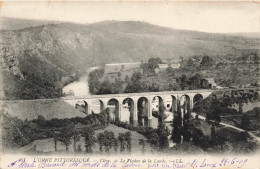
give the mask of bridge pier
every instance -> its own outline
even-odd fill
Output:
[[[193,100],[194,99],[190,98],[190,110],[194,109],[193,108]]]
[[[176,112],[177,110],[177,98],[174,96],[172,96],[172,113]]]
[[[88,105],[86,105],[86,114],[88,115],[92,114],[92,112],[91,105],[92,107],[91,103],[88,103]]]
[[[153,122],[152,119],[153,121],[152,110],[153,112],[152,107],[152,103],[151,98],[149,98],[148,103],[148,116],[147,114],[148,118],[148,122],[147,126],[149,127],[153,126]]]
[[[119,101],[118,106],[118,117],[119,121],[122,121],[122,111],[121,111],[122,109],[122,105]]]
[[[137,100],[135,99],[133,99],[134,103],[134,107],[133,116],[133,124],[134,126],[138,126],[138,113]]]
[[[157,128],[158,123],[158,119],[156,118],[151,118],[153,119],[148,119],[148,127],[150,127],[155,128],[152,126],[156,126]]]
[[[101,104],[100,107],[100,111],[101,113],[104,109],[105,111],[106,106],[103,104]]]

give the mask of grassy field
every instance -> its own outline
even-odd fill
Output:
[[[12,117],[17,117],[18,119],[25,120],[29,120],[36,119],[39,115],[43,116],[46,120],[50,120],[54,118],[62,119],[66,118],[79,117],[85,117],[86,115],[80,112],[75,108],[67,103],[61,99],[52,99],[50,100],[39,100],[27,101],[29,100],[21,101],[15,101],[7,102],[3,103],[6,104],[8,108],[8,114]]]

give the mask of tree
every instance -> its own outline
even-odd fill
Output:
[[[243,114],[243,106],[244,104],[248,104],[250,102],[255,102],[260,101],[260,98],[258,93],[254,90],[247,90],[249,91],[243,90],[235,90],[231,91],[231,98],[230,96],[231,102],[229,102],[233,105],[237,104],[238,106],[239,104],[239,113]]]
[[[104,69],[98,69],[96,70],[95,70],[89,73],[88,84],[89,82],[89,89],[92,94],[96,94],[96,93],[98,90],[100,86],[100,83],[99,79],[101,79],[103,77],[104,73]]]
[[[94,136],[95,133],[94,133],[93,129],[89,128],[90,127],[86,127],[82,129],[82,133],[80,134],[84,137],[85,141],[85,146],[87,154],[88,153],[92,153],[93,151],[92,152],[92,147],[94,146],[97,141],[97,140]]]
[[[119,72],[118,71],[117,75],[120,79],[121,73],[122,72]]]
[[[259,63],[260,60],[260,56],[256,53],[254,53],[254,58],[253,59],[255,64]]]
[[[57,146],[58,136],[55,132],[54,135],[54,143],[55,153],[57,150]]]
[[[129,131],[125,133],[126,140],[127,144],[127,148],[128,152],[131,152],[131,146],[132,148],[131,141],[131,131],[130,133]]]
[[[104,138],[103,142],[105,147],[105,151],[108,153],[113,146],[113,143],[115,139],[115,136],[113,132],[111,131],[106,131],[105,129],[104,134]]]
[[[149,73],[148,63],[144,63],[142,62],[140,66],[140,67],[143,71],[143,75],[144,73],[145,75]]]
[[[222,105],[219,99],[218,98],[214,98],[211,103],[209,110],[206,115],[206,119],[209,120],[214,120],[215,122],[215,123],[219,124],[221,120],[220,114],[224,111],[224,107],[222,107]]]
[[[209,136],[203,136],[200,140],[200,144],[199,144],[201,148],[205,151],[208,149],[209,145]]]
[[[201,143],[201,139],[204,135],[202,131],[200,129],[194,128],[194,129],[192,133],[192,137],[193,139],[192,140],[195,145],[200,145]]]
[[[180,78],[181,86],[183,90],[187,88],[188,86],[189,80],[188,82],[188,77],[184,74],[182,74]]]
[[[164,118],[164,114],[166,109],[164,105],[164,104],[159,101],[159,108],[158,112],[159,110],[158,115],[158,121],[159,125],[162,124],[164,119],[162,118]]]
[[[119,140],[116,138],[115,137],[112,141],[112,145],[114,149],[114,150],[116,153],[119,145]]]
[[[71,143],[71,141],[72,133],[70,128],[71,128],[70,126],[62,129],[61,129],[60,133],[58,135],[57,139],[63,143],[66,147],[66,151],[68,151],[68,147]]]
[[[181,111],[180,100],[177,100],[177,113],[174,117],[172,125],[173,127],[171,139],[173,140],[173,143],[181,143],[181,138],[182,132],[181,134],[182,128],[182,115]]]
[[[143,146],[142,147],[142,152],[144,155],[145,151],[145,140],[143,139],[139,139],[139,145]]]
[[[240,124],[241,128],[246,129],[244,130],[249,130],[250,128],[250,123],[251,125],[250,118],[248,115],[249,114],[243,114],[241,117],[241,123]]]
[[[154,149],[158,149],[159,143],[159,137],[157,133],[155,132],[151,132],[149,136],[149,140],[148,140],[150,144],[152,152]]]
[[[193,60],[192,59],[188,59],[186,64],[187,64],[188,67],[193,67],[194,65]]]
[[[187,128],[189,127],[184,127],[182,133],[183,137],[183,141],[186,142],[190,142],[191,137],[191,133],[189,129]]]
[[[205,55],[202,59],[201,64],[200,62],[200,66],[206,66],[207,67],[212,65],[213,61],[209,56]]]
[[[131,152],[131,132],[127,132],[123,133],[119,133],[118,140],[120,144],[120,151],[123,152],[127,149],[128,152]]]
[[[166,69],[166,71],[168,75],[169,76],[173,78],[175,78],[175,70],[170,66],[169,65]]]
[[[117,81],[113,83],[111,83],[112,89],[113,90],[111,90],[113,94],[116,94],[124,92],[123,91],[123,81],[119,80],[115,80]]]
[[[120,150],[121,152],[125,151],[126,141],[125,134],[123,133],[119,133],[118,139],[120,144]]]
[[[164,123],[160,123],[162,124],[159,124],[157,131],[158,137],[159,141],[158,139],[159,147],[160,149],[164,149],[168,147],[169,146],[168,139],[168,133],[166,129],[165,130],[165,126]]]
[[[260,120],[259,121],[260,113],[259,111],[256,111],[255,113],[255,117],[257,120],[258,123]]]
[[[212,95],[203,100],[201,100],[197,101],[192,110],[197,113],[201,113],[202,114],[207,115],[210,110],[210,107],[214,99],[216,99],[217,96],[213,93],[212,94]]]
[[[181,123],[182,120],[181,115],[177,114],[176,116],[175,114],[173,121],[173,125],[172,123],[173,129],[171,139],[172,139],[174,143],[180,143],[181,141],[181,125],[182,121]]]
[[[189,80],[189,84],[191,89],[198,89],[202,88],[201,83],[202,76],[198,73],[194,74],[196,75],[190,77]]]
[[[232,79],[231,81],[232,83],[236,82],[236,80],[239,75],[239,71],[237,66],[232,66],[231,69],[231,75],[230,75]]]
[[[215,141],[216,139],[216,135],[214,123],[211,128],[211,140]]]
[[[154,72],[155,69],[158,68],[158,64],[161,64],[162,63],[161,59],[157,57],[158,58],[150,58],[148,61],[148,69],[150,72]]]
[[[124,92],[127,93],[132,93],[141,92],[142,90],[142,83],[141,85],[142,74],[139,72],[134,72],[132,76],[129,83],[127,85]]]
[[[78,145],[77,151],[80,152],[82,151],[81,145]]]
[[[169,90],[178,91],[182,90],[182,88],[180,84],[176,83],[171,83],[169,86]]]
[[[46,126],[46,122],[45,118],[41,115],[38,115],[38,117],[36,121],[36,122],[40,127],[45,128]]]
[[[126,75],[125,78],[125,82],[128,83],[129,83],[130,80],[128,75]]]
[[[72,137],[73,143],[74,151],[77,151],[76,143],[79,141],[80,141],[80,133],[76,127],[73,127],[72,132]]]
[[[199,145],[205,152],[208,149],[209,145],[209,138],[208,136],[204,136],[203,132],[200,129],[194,128],[192,134],[192,141],[195,145]]]
[[[105,139],[105,137],[104,133],[99,133],[97,137],[98,143],[100,147],[100,152],[104,151],[103,150],[104,143]]]
[[[223,132],[218,132],[217,134],[216,132],[216,137],[217,145],[218,143],[221,147],[221,149],[222,151],[225,144],[226,140],[226,139],[224,135],[223,136]]]
[[[184,60],[183,56],[180,56],[179,58],[181,61],[182,63]]]
[[[113,87],[109,80],[107,79],[105,80],[101,83],[99,88],[98,89],[98,93],[96,94],[112,94],[113,92]]]

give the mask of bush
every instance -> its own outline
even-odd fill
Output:
[[[16,128],[12,129],[15,132],[6,131],[11,133],[8,134],[10,135],[5,135],[11,139],[13,140],[11,141],[17,145],[22,146],[34,141],[37,140],[43,139],[50,138],[54,137],[54,131],[61,130],[65,129],[68,126],[73,126],[76,124],[81,124],[85,126],[91,127],[93,129],[98,129],[102,128],[108,124],[109,122],[108,113],[105,111],[99,114],[91,114],[84,118],[78,117],[67,119],[59,119],[55,118],[50,120],[45,120],[44,116],[40,116],[36,119],[29,121],[24,121],[13,118],[11,119],[15,122]],[[82,126],[77,128],[82,128]],[[10,143],[6,142],[11,145],[9,140],[9,142]],[[4,138],[2,139],[6,139],[8,138]]]
[[[247,131],[241,131],[239,134],[239,138],[237,140],[245,141],[246,140],[249,138],[251,138],[251,137]]]
[[[103,133],[99,133],[97,137],[98,143],[100,147],[100,152],[104,151],[103,150],[103,146],[105,148],[105,152],[109,153],[107,152],[109,152],[111,148],[114,148],[114,150],[117,150],[118,145],[117,143],[117,139],[115,137],[114,133],[111,131],[106,131],[106,129]]]
[[[241,128],[242,128],[246,130],[250,130],[251,129],[250,126],[251,123],[250,118],[247,114],[244,114],[241,118],[241,123],[240,124]]]
[[[247,141],[247,139],[251,138],[251,137],[247,131],[240,131],[242,132],[237,132],[232,135],[233,136],[233,140],[240,141]]]
[[[207,150],[209,146],[210,141],[209,137],[204,135],[202,131],[200,129],[194,128],[193,132],[192,133],[192,140],[194,144],[200,146],[203,150]]]
[[[202,137],[204,136],[203,132],[199,129],[195,128],[194,129],[192,133],[192,141],[193,141],[195,145],[199,145]]]

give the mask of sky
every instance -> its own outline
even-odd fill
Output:
[[[92,23],[107,20],[124,20],[144,21],[153,24],[178,29],[193,30],[205,32],[224,33],[249,32],[260,32],[260,3],[254,2],[190,2],[172,2],[168,1],[162,2],[125,2],[121,1],[115,2],[67,2],[66,1],[60,2],[2,2],[0,4],[0,15],[10,17],[32,19],[50,20],[76,22],[77,23]]]

